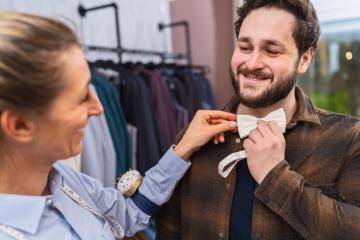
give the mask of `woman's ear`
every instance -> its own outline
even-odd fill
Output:
[[[313,47],[311,47],[301,56],[298,68],[298,73],[301,74],[305,73],[307,70],[312,60],[314,53],[315,52]]]
[[[0,122],[1,128],[5,138],[9,139],[8,140],[20,143],[28,143],[32,141],[34,137],[35,130],[35,126],[34,121],[30,119],[26,119],[23,115],[19,115],[19,114],[11,110],[3,110],[0,116]]]

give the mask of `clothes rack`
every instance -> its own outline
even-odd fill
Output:
[[[124,54],[147,55],[160,57],[162,63],[167,59],[182,59],[188,57],[183,54],[175,53],[168,53],[157,51],[153,51],[137,49],[133,49],[123,48],[121,44],[121,35],[119,18],[118,9],[119,9],[116,3],[107,4],[86,8],[83,5],[79,5],[78,10],[81,17],[86,17],[87,12],[96,11],[102,9],[109,8],[113,8],[114,10],[116,36],[116,40],[117,46],[115,47],[109,47],[90,45],[82,45],[84,50],[100,51],[107,52],[113,52],[117,53],[119,59],[119,63],[122,63],[122,55]]]
[[[159,31],[163,31],[165,27],[166,28],[170,28],[177,27],[181,26],[184,27],[185,31],[186,49],[186,56],[188,64],[188,65],[192,65],[192,58],[191,49],[191,45],[190,38],[191,40],[190,33],[190,27],[188,21],[181,21],[177,22],[173,22],[168,24],[160,23],[159,22],[158,27]]]
[[[192,64],[192,60],[191,41],[190,26],[188,22],[188,21],[183,20],[185,21],[172,22],[167,24],[161,23],[158,24],[158,31],[162,31],[166,28],[180,27],[184,27],[185,31],[186,51],[186,53],[184,58],[187,59],[187,65],[183,65],[184,68],[189,68],[193,70],[198,70],[202,72],[203,74],[207,74],[211,72],[211,70],[209,66],[195,65]]]

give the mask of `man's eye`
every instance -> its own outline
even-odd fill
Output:
[[[251,50],[251,48],[249,47],[239,46],[239,49],[243,52],[250,52]]]
[[[279,54],[280,52],[275,50],[269,49],[267,49],[266,52],[271,56],[275,56]]]

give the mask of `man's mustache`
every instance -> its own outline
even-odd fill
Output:
[[[237,75],[242,74],[246,76],[252,76],[250,77],[262,80],[268,79],[273,80],[274,76],[272,73],[262,72],[264,71],[259,70],[255,70],[253,71],[249,69],[246,67],[240,67],[237,71]]]

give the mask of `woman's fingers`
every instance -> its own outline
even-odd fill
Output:
[[[197,111],[197,114],[204,114],[206,116],[207,120],[218,119],[223,119],[233,121],[235,121],[237,117],[236,114],[231,113],[218,110],[201,110]]]
[[[224,140],[224,132],[229,131],[233,131],[237,129],[237,126],[236,122],[232,121],[225,121],[225,122],[218,124],[214,125],[210,125],[211,131],[214,135],[219,135],[219,139],[221,142],[221,139]]]
[[[205,144],[210,140],[213,139],[214,143],[217,144],[225,141],[224,132],[229,131],[235,131],[237,127],[236,121],[236,115],[231,113],[221,111],[213,110],[201,110],[197,111],[188,128],[182,138],[178,143],[175,149],[178,155],[183,158],[187,158],[195,151]]]

